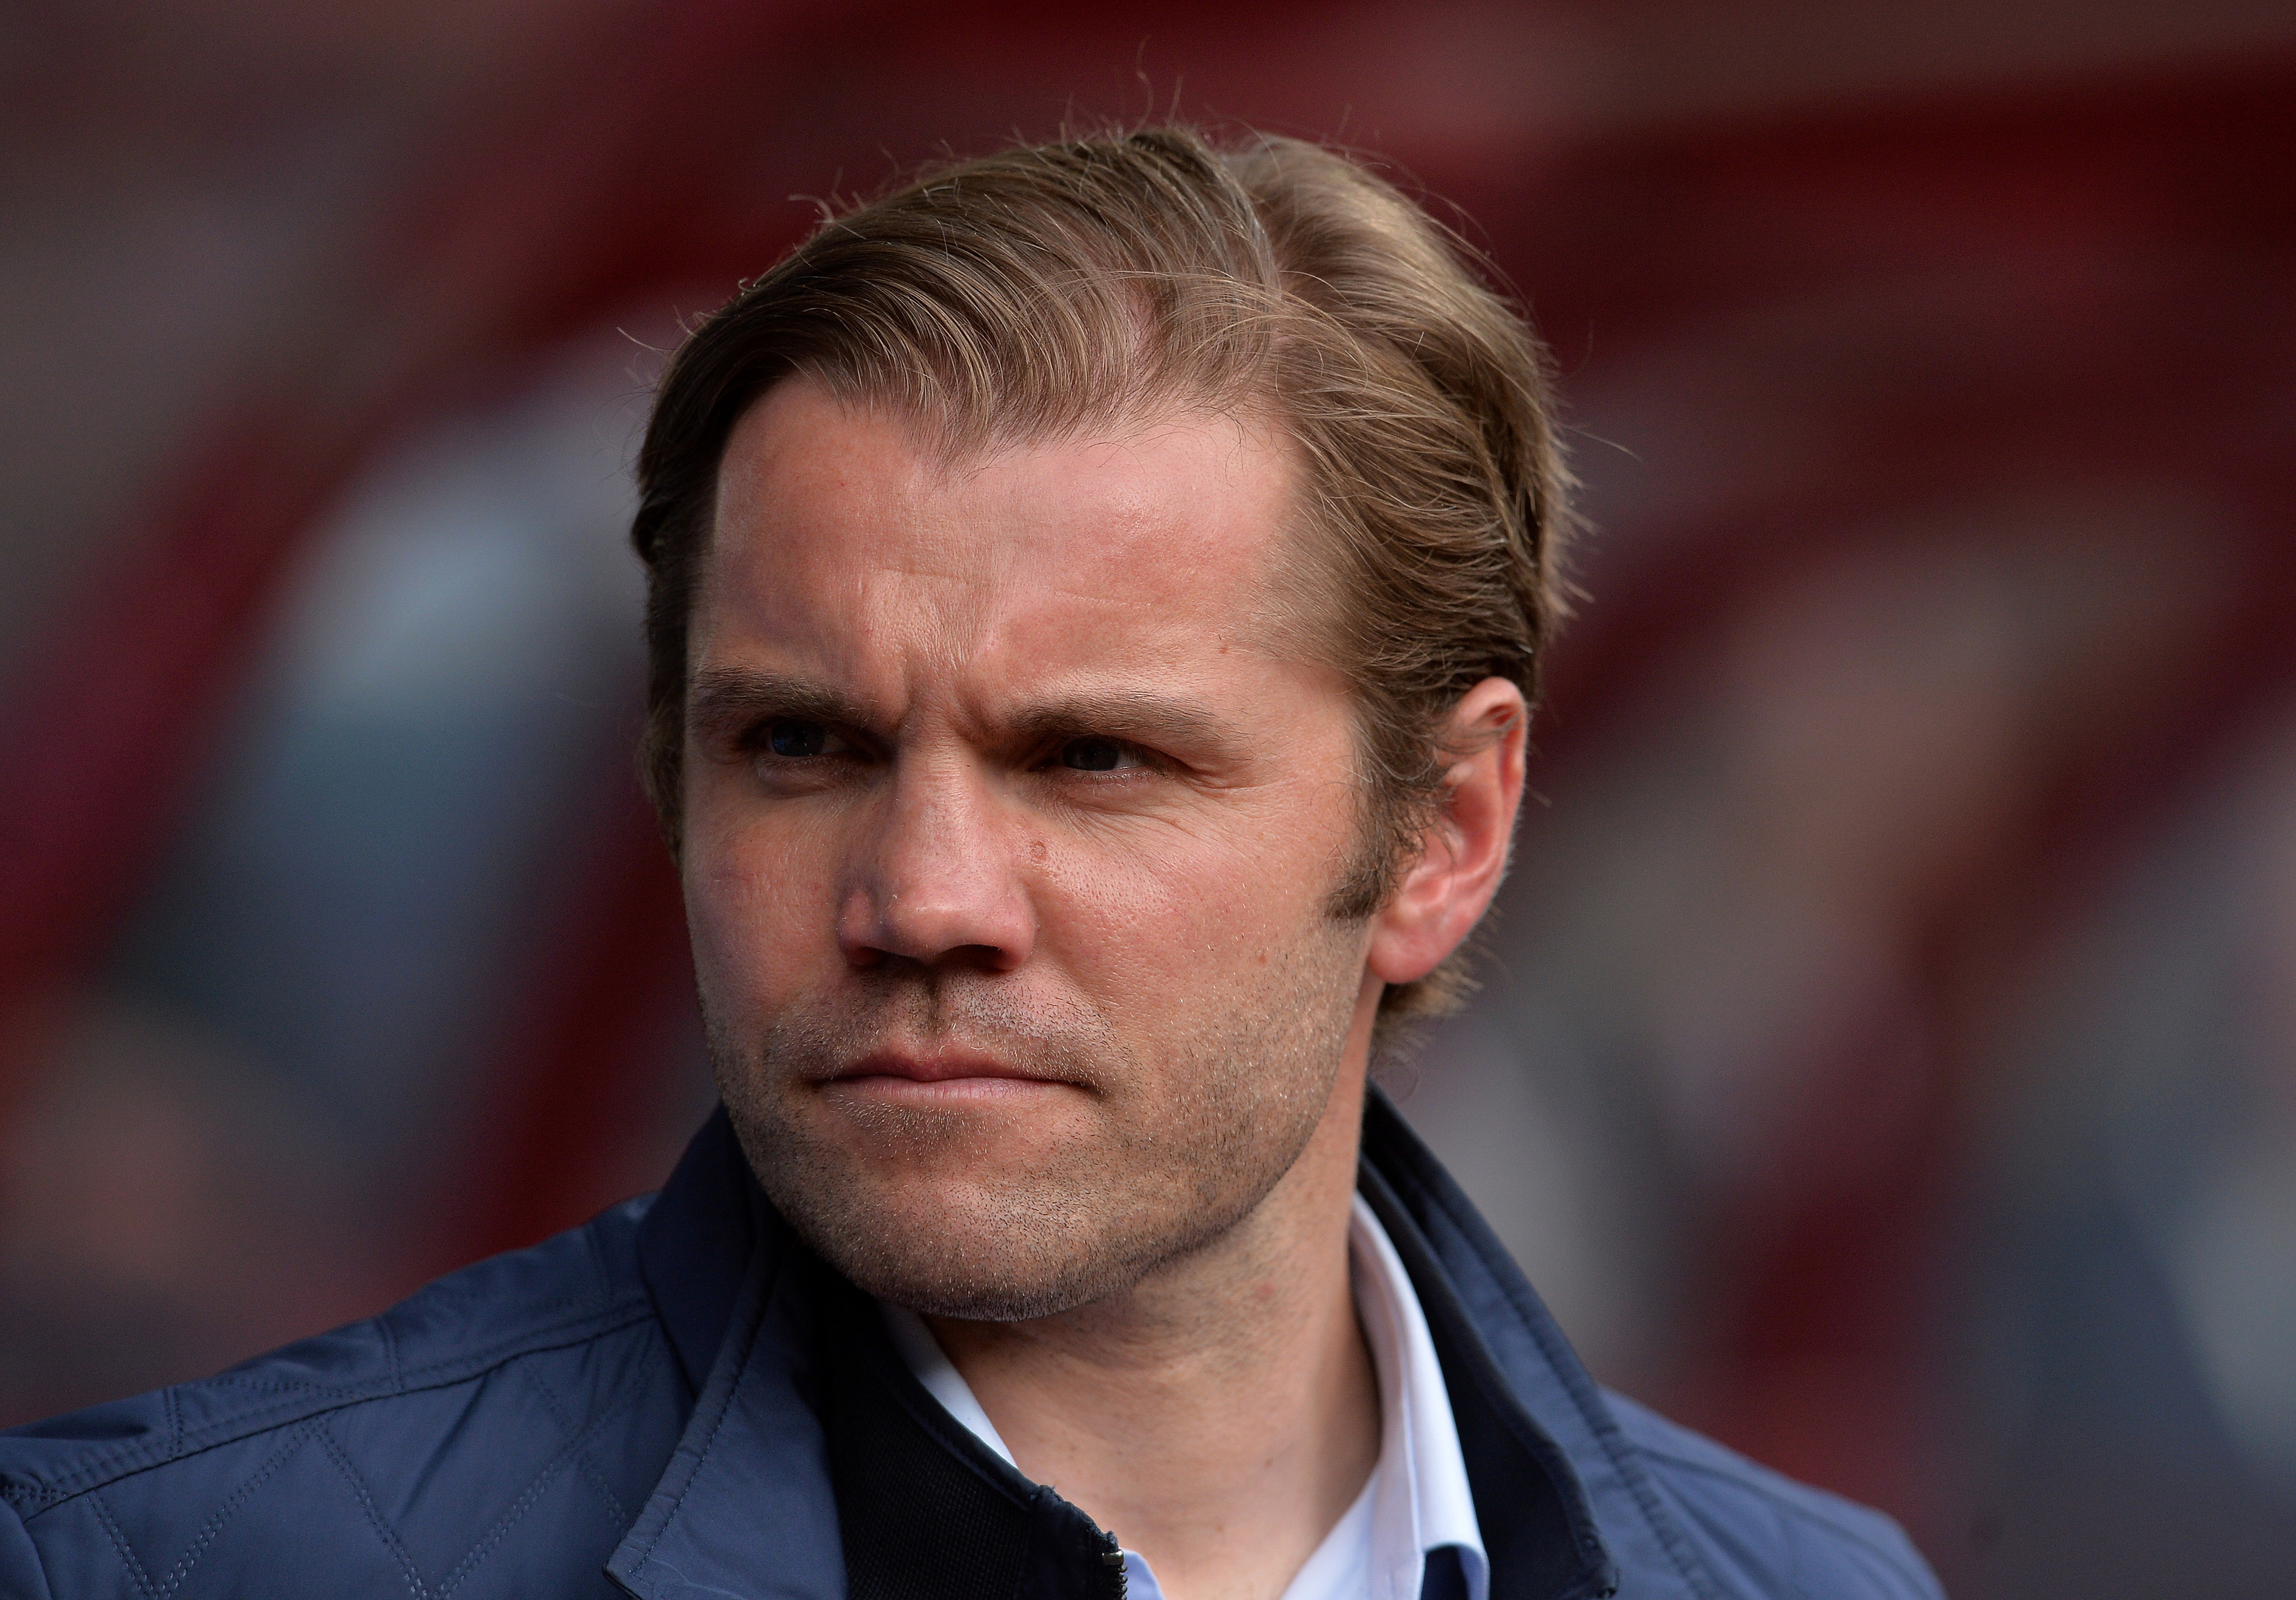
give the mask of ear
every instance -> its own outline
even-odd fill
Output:
[[[1494,677],[1478,684],[1463,696],[1446,728],[1446,747],[1458,753],[1447,771],[1439,808],[1423,839],[1421,855],[1371,923],[1368,965],[1371,973],[1390,986],[1427,977],[1468,935],[1483,915],[1505,874],[1524,783],[1528,707],[1517,685]]]

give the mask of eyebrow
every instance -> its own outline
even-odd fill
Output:
[[[1114,690],[1062,696],[1023,708],[1010,719],[1013,731],[1020,738],[1036,743],[1062,735],[1111,734],[1163,749],[1215,760],[1233,759],[1241,755],[1247,741],[1230,721],[1185,700],[1145,691]]]
[[[1038,743],[1061,736],[1111,735],[1215,762],[1239,759],[1249,742],[1231,721],[1187,701],[1148,691],[1114,690],[1061,695],[1024,706],[1008,718],[1004,733],[1016,743]],[[698,672],[689,695],[689,720],[703,733],[723,734],[764,718],[781,718],[869,730],[879,721],[862,702],[816,680],[780,671],[721,667]]]
[[[697,673],[688,695],[688,718],[698,729],[722,734],[766,716],[861,728],[870,725],[868,710],[851,698],[814,680],[785,673],[735,668],[710,668]]]

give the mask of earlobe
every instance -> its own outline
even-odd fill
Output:
[[[1446,745],[1457,753],[1448,772],[1441,804],[1427,832],[1419,857],[1373,920],[1367,961],[1372,974],[1391,986],[1425,978],[1465,939],[1487,910],[1505,871],[1524,781],[1528,709],[1520,687],[1506,679],[1487,678],[1463,695],[1447,727]]]

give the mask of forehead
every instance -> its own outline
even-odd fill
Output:
[[[1180,412],[1087,438],[1018,444],[955,456],[914,422],[889,410],[849,406],[801,377],[781,383],[739,419],[721,460],[713,529],[694,619],[697,645],[750,636],[813,652],[849,655],[864,646],[912,644],[968,653],[1020,652],[1046,663],[1091,654],[1093,648],[1263,647],[1282,603],[1281,554],[1290,546],[1300,472],[1296,447],[1283,433],[1229,416]]]

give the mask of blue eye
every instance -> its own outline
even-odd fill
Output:
[[[1115,770],[1121,765],[1127,752],[1123,745],[1113,740],[1096,738],[1080,738],[1069,741],[1062,747],[1060,757],[1061,764],[1070,770],[1102,772]]]
[[[804,759],[821,755],[828,745],[828,729],[821,724],[798,721],[777,721],[767,725],[764,743],[773,755],[786,759]]]

